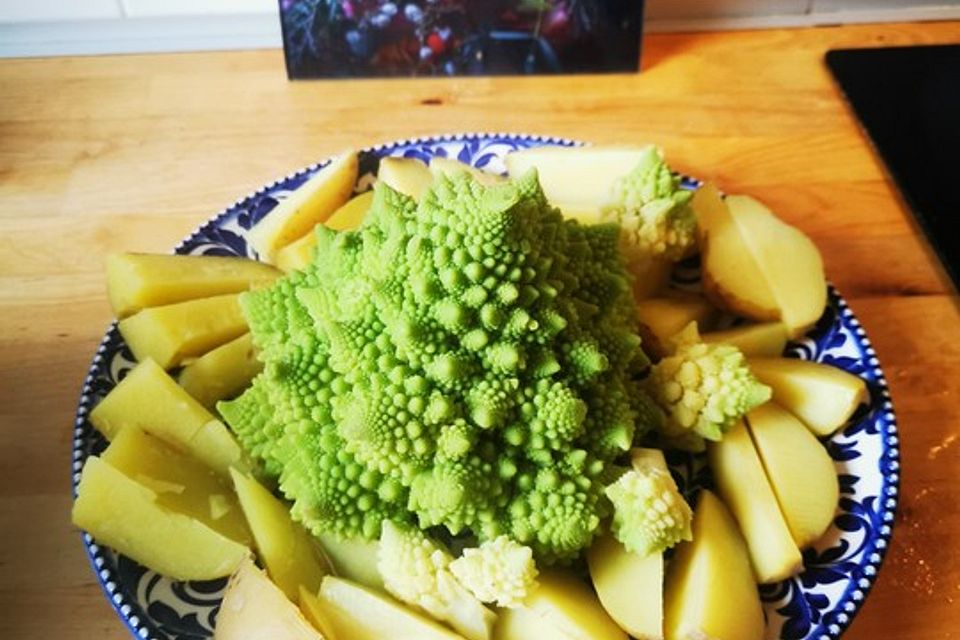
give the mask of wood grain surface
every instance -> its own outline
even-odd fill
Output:
[[[72,418],[84,374],[111,315],[104,295],[103,259],[110,250],[167,251],[206,218],[263,184],[342,149],[430,133],[492,130],[550,134],[597,142],[656,142],[676,168],[766,200],[781,216],[808,232],[823,251],[829,275],[863,322],[887,372],[902,430],[902,500],[893,543],[877,584],[846,639],[960,639],[960,319],[958,300],[828,75],[822,56],[831,47],[960,42],[960,22],[649,36],[644,43],[642,74],[576,77],[287,82],[280,50],[0,61],[0,638],[22,640],[65,638],[118,640],[128,635],[102,595],[69,519],[69,477]]]

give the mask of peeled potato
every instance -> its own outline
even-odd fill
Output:
[[[196,519],[160,506],[155,491],[134,481],[99,458],[91,457],[85,463],[72,512],[72,522],[92,535],[95,539],[160,574],[179,580],[208,580],[229,575],[249,553],[249,548],[220,534]]]
[[[350,198],[357,179],[358,169],[358,158],[355,152],[350,151],[339,156],[310,178],[283,200],[249,231],[247,239],[263,261],[273,263],[278,250],[302,237],[318,224],[323,222]]]
[[[220,607],[214,632],[214,640],[335,640],[331,637],[323,635],[305,619],[300,610],[286,598],[281,590],[249,559],[240,565],[229,581]]]
[[[720,500],[708,490],[702,490],[693,518],[693,541],[681,543],[668,569],[665,587],[665,640],[761,640],[764,636],[765,625],[762,607],[754,580],[745,543],[730,513]]]
[[[429,189],[433,182],[434,176],[426,165],[417,159],[407,158],[386,157],[381,159],[377,176],[378,180],[386,184],[393,189],[417,200]]]

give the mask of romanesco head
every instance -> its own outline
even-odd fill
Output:
[[[507,536],[500,536],[483,543],[478,547],[465,549],[462,555],[450,564],[450,570],[462,585],[482,602],[494,603],[499,607],[518,608],[537,585],[536,578],[538,574],[531,549],[514,541]]]
[[[645,151],[637,165],[627,174],[616,181],[613,190],[612,202],[604,210],[605,217],[620,222],[622,247],[627,260],[632,263],[641,262],[653,257],[664,257],[673,261],[679,260],[690,253],[695,243],[696,219],[690,203],[692,192],[681,188],[679,178],[674,175],[666,164],[659,150],[650,145]]]
[[[614,483],[607,487],[606,493],[613,504],[614,512],[612,523],[612,532],[628,551],[644,556],[661,552],[682,540],[690,540],[692,536],[691,526],[692,511],[680,493],[673,479],[667,471],[650,464],[639,464],[625,473]]]
[[[613,462],[650,423],[628,387],[647,363],[640,348],[633,302],[615,225],[581,226],[548,205],[533,173],[502,185],[485,187],[466,174],[440,177],[418,203],[379,182],[364,224],[356,231],[336,232],[318,226],[316,258],[311,266],[241,298],[265,370],[242,397],[219,406],[243,446],[263,461],[293,505],[293,514],[313,530],[376,538],[384,521],[473,533],[481,542],[506,535],[530,547],[540,562],[570,560],[590,543],[610,506],[603,494]]]
[[[700,341],[695,324],[691,324],[675,338],[676,352],[653,366],[647,385],[651,395],[664,411],[666,417],[661,430],[670,439],[692,434],[710,440],[720,440],[724,434],[740,417],[771,398],[771,389],[759,382],[751,372],[744,356],[735,346],[723,344],[706,344]]]

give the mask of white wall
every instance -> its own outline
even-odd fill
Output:
[[[281,42],[276,0],[0,0],[0,57],[278,47]],[[666,31],[791,26],[899,20],[960,19],[960,0],[646,0],[646,31]]]

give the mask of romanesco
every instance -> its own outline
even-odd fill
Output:
[[[627,174],[616,181],[613,190],[612,202],[604,208],[604,218],[618,222],[621,226],[621,247],[628,264],[643,264],[652,258],[664,258],[674,262],[690,254],[695,244],[696,218],[690,203],[692,191],[680,188],[680,180],[671,173],[659,150],[652,146],[647,148],[639,163]]]
[[[461,584],[451,571],[452,555],[415,528],[400,527],[388,521],[383,524],[378,553],[378,570],[383,578],[386,589],[397,598],[421,609],[437,619],[448,623],[459,633],[470,640],[489,640],[496,615],[486,607]]]
[[[241,443],[275,475],[297,518],[314,531],[376,539],[384,521],[470,533],[481,542],[504,535],[532,548],[538,562],[569,561],[590,543],[611,507],[602,490],[619,473],[614,462],[640,434],[651,429],[649,401],[632,378],[649,364],[640,350],[629,280],[618,250],[619,230],[615,225],[581,226],[548,205],[533,172],[507,184],[485,188],[467,175],[440,176],[419,203],[378,183],[371,209],[358,231],[336,232],[319,225],[314,264],[264,289],[244,293],[241,302],[265,368],[242,397],[218,406]]]
[[[694,322],[674,338],[675,352],[652,367],[647,386],[650,394],[665,412],[666,418],[662,424],[661,433],[674,444],[687,443],[687,448],[697,448],[698,438],[717,441],[740,417],[771,398],[771,389],[758,381],[752,374],[742,353],[734,346],[723,344],[706,344],[701,341]]]
[[[477,548],[464,549],[463,554],[452,562],[449,568],[456,578],[481,602],[494,603],[499,607],[518,608],[537,585],[536,578],[538,574],[531,549],[515,542],[506,536],[500,536],[492,540],[484,542]]]
[[[614,512],[611,526],[613,533],[624,545],[627,550],[642,556],[661,552],[682,540],[690,540],[692,536],[691,524],[692,511],[682,496],[669,472],[650,464],[638,464],[622,475],[618,481],[607,487],[606,493],[613,504]]]

